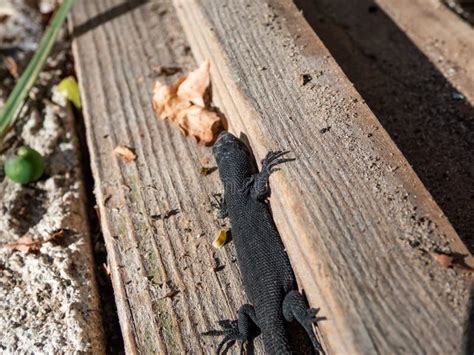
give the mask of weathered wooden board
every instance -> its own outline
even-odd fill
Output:
[[[161,65],[183,66],[183,72],[196,67],[172,7],[165,1],[141,3],[116,0],[78,1],[73,9],[71,18],[74,29],[74,53],[84,106],[84,113],[97,201],[99,207],[119,316],[127,353],[160,354],[211,353],[220,339],[205,338],[199,333],[217,327],[217,322],[224,317],[235,318],[237,309],[245,300],[232,245],[218,251],[211,247],[212,240],[219,227],[209,202],[209,195],[222,190],[216,172],[206,177],[199,174],[201,157],[210,155],[210,150],[197,147],[193,141],[182,137],[179,131],[168,123],[157,119],[151,107],[151,88],[157,76],[153,69]],[[126,163],[111,153],[118,143],[133,148],[137,156],[136,161]],[[180,211],[165,218],[159,218],[172,210]],[[172,81],[176,77],[159,79]],[[259,343],[256,352],[261,353]]]
[[[412,40],[431,60],[463,95],[474,105],[474,28],[450,10],[439,0],[424,1],[420,0],[378,0],[377,2],[407,34]]]
[[[429,58],[384,11],[371,0],[296,0],[295,2],[339,65],[383,126],[450,221],[460,237],[472,253],[474,249],[474,209],[465,208],[473,204],[474,182],[472,170],[474,163],[474,107],[467,101],[455,95],[459,91],[445,77],[451,70],[440,72],[439,63],[433,65],[434,57]],[[421,16],[419,26],[427,27]],[[432,40],[441,46],[441,40]],[[448,63],[448,59],[444,58],[442,63]],[[458,53],[453,50],[453,58]]]
[[[258,158],[262,158],[268,149],[290,149],[298,158],[272,177],[272,209],[295,270],[311,304],[320,307],[327,320],[320,323],[325,345],[330,353],[344,354],[395,353],[460,353],[463,342],[463,326],[469,295],[469,278],[461,272],[441,267],[429,253],[433,251],[454,251],[467,256],[466,261],[472,265],[472,258],[445,217],[404,158],[332,58],[327,50],[290,1],[280,0],[257,2],[243,1],[173,0],[197,61],[211,59],[215,101],[226,114],[233,131],[247,136]]]

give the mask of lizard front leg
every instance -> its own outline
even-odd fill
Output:
[[[269,183],[269,178],[272,173],[278,170],[275,166],[283,163],[295,160],[294,158],[281,158],[285,155],[289,153],[289,151],[280,151],[274,152],[270,151],[262,161],[262,167],[260,172],[252,176],[247,184],[251,189],[251,193],[253,197],[260,200],[264,200],[269,197],[270,192]]]
[[[233,343],[237,340],[240,344],[241,352],[243,355],[244,344],[248,341],[250,347],[254,338],[259,335],[259,330],[255,310],[253,306],[249,304],[244,304],[239,308],[237,321],[229,321],[227,320],[218,322],[223,329],[221,330],[213,330],[203,333],[203,335],[214,336],[224,336],[217,349],[216,354],[219,355],[226,344]]]

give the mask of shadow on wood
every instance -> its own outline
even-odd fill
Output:
[[[386,13],[371,0],[354,1],[334,0],[295,0],[297,5],[356,88],[400,149],[424,184],[444,212],[471,252],[474,252],[474,209],[465,207],[474,204],[474,161],[472,153],[474,146],[474,109],[460,94]]]
[[[122,3],[111,8],[110,9],[91,18],[82,24],[75,26],[72,32],[72,37],[75,38],[79,37],[85,33],[113,19],[123,15],[128,12],[133,10],[149,2],[149,0],[130,0]]]

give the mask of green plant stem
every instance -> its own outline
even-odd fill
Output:
[[[58,33],[75,0],[63,0],[63,2],[56,12],[44,34],[39,44],[36,52],[25,70],[22,74],[8,98],[5,104],[0,111],[0,146],[2,145],[4,136],[13,125],[31,88],[32,88],[50,53]]]

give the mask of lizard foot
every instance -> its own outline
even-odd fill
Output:
[[[289,151],[270,151],[262,161],[262,167],[260,172],[252,177],[249,183],[253,185],[253,194],[257,199],[262,200],[267,198],[270,194],[270,189],[268,185],[269,178],[272,173],[280,169],[274,167],[287,162],[295,160],[294,158],[281,158],[285,155],[289,153]]]
[[[313,331],[313,324],[321,320],[325,320],[327,318],[316,316],[320,309],[307,308],[306,303],[302,295],[298,291],[294,290],[288,293],[285,298],[283,304],[283,315],[288,322],[295,320],[304,328],[315,350],[319,353],[325,354]]]
[[[219,325],[221,326],[222,330],[213,330],[203,333],[203,335],[208,336],[224,336],[224,337],[219,344],[216,353],[218,355],[222,353],[226,353],[229,348],[237,341],[240,343],[241,353],[243,353],[243,345],[245,341],[244,337],[240,333],[238,327],[238,322],[236,321],[222,320],[224,321],[219,321]],[[227,345],[226,349],[222,352],[223,348]]]
[[[238,320],[232,320],[234,321],[227,320],[219,321],[219,325],[221,326],[222,330],[213,330],[203,333],[203,335],[210,336],[224,336],[217,349],[216,354],[219,355],[226,345],[225,351],[221,353],[226,353],[229,348],[236,342],[238,342],[240,346],[240,353],[244,354],[244,346],[247,342],[250,348],[253,344],[252,340],[259,334],[258,326],[257,328],[255,321],[256,319],[254,307],[246,303],[245,305],[241,306],[238,312]]]

